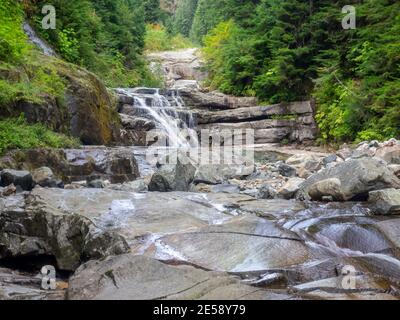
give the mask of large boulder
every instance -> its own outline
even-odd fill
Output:
[[[11,108],[1,108],[0,112],[0,116],[10,117],[19,116],[22,112],[29,123],[44,123],[51,129],[58,132],[67,133],[81,140],[84,144],[91,145],[109,145],[120,141],[120,120],[117,111],[117,104],[115,99],[105,86],[95,75],[84,69],[74,65],[65,62],[59,59],[38,54],[36,58],[38,59],[37,64],[42,66],[48,69],[49,74],[55,71],[63,81],[65,85],[64,93],[59,97],[42,94],[42,102],[31,102],[22,98],[14,102]],[[20,74],[19,77],[28,77],[24,74]]]
[[[373,212],[377,214],[389,215],[390,214],[400,214],[400,190],[392,189],[382,190],[374,191],[369,193],[369,201],[373,206],[374,210]]]
[[[325,169],[313,175],[302,184],[297,195],[298,199],[311,199],[310,190],[314,192],[317,188],[320,192],[316,194],[316,200],[323,196],[330,196],[335,195],[336,199],[341,201],[356,200],[364,200],[368,199],[368,193],[371,191],[390,188],[400,189],[400,179],[396,177],[392,171],[387,168],[386,163],[373,158],[362,158],[349,160],[339,164],[334,167]],[[328,179],[336,179],[340,181],[340,193],[337,189],[339,185],[338,181],[329,184],[325,182],[323,188],[321,188],[321,181]],[[333,189],[325,189],[330,185]]]
[[[305,180],[301,178],[290,178],[282,187],[282,188],[278,190],[277,195],[280,198],[286,199],[288,200],[294,198],[300,187]]]
[[[123,237],[111,231],[100,231],[91,220],[71,212],[66,212],[60,207],[54,207],[49,203],[44,202],[34,193],[28,196],[22,194],[0,200],[0,259],[41,256],[51,256],[55,258],[58,268],[62,270],[73,271],[84,261],[103,258],[109,255],[121,254],[126,252],[130,249]]]
[[[386,161],[387,163],[392,164],[400,164],[400,142],[391,142],[393,143],[388,143],[376,151],[375,156]]]
[[[245,157],[237,154],[232,157],[231,161],[224,161],[223,154],[219,157],[217,152],[211,154],[212,160],[203,162],[201,161],[197,168],[194,179],[194,183],[198,184],[201,183],[210,184],[212,185],[223,184],[231,179],[242,179],[253,174],[255,171],[255,165],[253,161],[250,157]]]
[[[334,200],[340,201],[343,197],[341,191],[341,182],[339,179],[335,178],[330,178],[332,179],[327,179],[319,181],[313,184],[310,188],[308,193],[311,198],[312,199],[316,201],[320,201],[324,199],[326,197],[330,197]]]
[[[57,187],[58,183],[54,176],[53,172],[50,168],[46,167],[42,167],[33,171],[32,175],[35,183],[36,184],[42,187],[50,187],[52,188]]]
[[[149,184],[149,191],[158,191],[162,192],[177,191],[189,191],[190,185],[193,181],[196,170],[194,166],[189,162],[185,164],[178,160],[176,165],[169,164],[161,167],[158,171],[154,173]]]
[[[103,261],[91,261],[79,268],[70,280],[67,296],[69,300],[196,300],[225,299],[229,300],[244,299],[269,299],[287,296],[277,294],[241,283],[238,278],[221,272],[209,272],[190,266],[171,266],[150,258],[128,254],[115,257],[110,257]]]
[[[32,190],[34,186],[34,182],[31,173],[28,171],[22,171],[5,169],[0,172],[0,186],[5,187],[6,187],[13,184],[14,186],[18,186],[24,190],[28,191]]]

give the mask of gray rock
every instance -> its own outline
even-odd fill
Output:
[[[0,195],[5,196],[3,197],[7,197],[16,193],[17,192],[17,188],[13,185],[15,184],[12,184],[4,188],[0,188]]]
[[[384,146],[376,151],[375,156],[385,161],[390,164],[400,164],[400,143],[392,143]]]
[[[143,179],[139,179],[139,180],[123,183],[125,184],[117,184],[108,186],[107,188],[114,190],[120,191],[124,191],[138,193],[144,193],[148,191],[148,187],[146,183]]]
[[[212,186],[211,191],[215,193],[239,193],[240,191],[240,187],[236,185],[226,184],[220,184],[222,185],[218,185]]]
[[[322,165],[322,161],[315,156],[302,154],[298,154],[291,157],[286,160],[286,164],[295,167],[300,171],[301,170],[306,170],[312,173],[313,173],[321,169]]]
[[[71,212],[65,212],[60,206],[53,207],[51,202],[43,202],[41,198],[35,195],[41,192],[52,192],[59,189],[46,189],[37,188],[25,199],[26,195],[18,195],[4,199],[0,199],[0,259],[43,255],[52,256],[56,259],[58,268],[62,270],[74,271],[84,260],[104,257],[110,254],[119,254],[127,252],[129,248],[123,237],[110,231],[101,232],[89,219]]]
[[[290,178],[281,189],[278,190],[278,197],[281,198],[289,200],[289,199],[293,199],[298,191],[299,191],[300,187],[305,180],[301,178]]]
[[[41,277],[37,275],[23,273],[4,268],[0,268],[0,301],[15,300],[15,301],[28,300],[38,301],[43,300],[64,300],[66,294],[65,290],[61,289],[57,286],[56,290],[43,290],[41,287]],[[61,283],[58,280],[57,285]]]
[[[255,198],[257,198],[258,194],[258,189],[246,189],[242,191],[241,192],[241,193],[252,197]]]
[[[101,179],[89,179],[87,182],[87,187],[90,188],[96,188],[101,189],[106,187],[105,182]]]
[[[12,184],[16,185],[14,186],[19,186],[24,190],[28,191],[32,190],[34,186],[34,182],[31,173],[27,171],[20,171],[14,170],[6,169],[0,172],[0,184],[2,187],[6,187]]]
[[[91,261],[79,268],[70,281],[68,296],[68,300],[198,300],[225,299],[229,300],[246,299],[261,299],[284,298],[285,295],[274,294],[262,289],[258,289],[242,283],[237,278],[221,272],[209,272],[189,266],[171,266],[150,258],[132,255],[123,255],[115,257],[110,257],[102,261]]]
[[[329,156],[324,158],[323,160],[323,164],[326,166],[331,163],[335,162],[337,159],[337,155],[331,155]]]
[[[278,166],[279,172],[282,176],[287,177],[295,177],[296,175],[296,169],[286,164],[283,163]]]
[[[32,174],[34,182],[38,185],[42,187],[46,187],[55,188],[58,186],[58,183],[54,176],[53,172],[50,168],[46,167],[40,167],[42,168],[35,169]]]
[[[393,165],[389,165],[388,167],[399,179],[400,177],[400,164],[391,164]]]
[[[390,171],[384,163],[372,158],[363,158],[361,159],[354,159],[343,162],[332,168],[325,169],[315,174],[306,180],[301,186],[297,196],[300,199],[310,199],[309,193],[310,189],[314,184],[327,179],[338,179],[340,182],[340,187],[341,201],[346,201],[354,199],[365,200],[368,198],[368,193],[371,191],[389,188],[400,188],[400,179],[395,176],[392,171]],[[333,194],[328,193],[328,196]]]
[[[139,175],[138,165],[131,148],[117,147],[119,148],[91,147],[87,146],[81,149],[37,149],[12,151],[2,158],[0,158],[0,168],[21,168],[30,170],[43,167],[49,167],[57,178],[68,184],[74,181],[82,181],[91,176],[102,176],[113,183],[121,183],[137,179]]]
[[[276,198],[277,195],[277,191],[269,184],[266,184],[262,185],[258,192],[257,197],[259,199],[272,199]]]
[[[400,214],[400,189],[387,189],[383,190],[373,191],[369,193],[369,202],[372,203],[374,210],[373,212],[376,214],[389,215],[393,214],[394,215]]]
[[[234,162],[238,163],[226,164],[208,164],[200,165],[197,169],[194,179],[194,183],[217,184],[223,184],[227,181],[231,179],[240,179],[249,176],[254,173],[255,169],[254,164],[250,162],[243,158],[237,157]]]
[[[184,164],[179,159],[176,165],[165,165],[161,167],[158,171],[154,173],[152,177],[148,187],[149,191],[158,191],[162,192],[177,191],[189,191],[191,182],[193,182],[196,169],[191,163]]]
[[[327,179],[320,181],[317,182],[310,186],[308,193],[311,199],[315,201],[319,201],[324,200],[322,199],[326,197],[330,197],[333,199],[337,201],[339,201],[343,200],[343,196],[341,192],[341,186],[342,188],[341,182],[339,179],[335,178],[330,178],[332,179]]]

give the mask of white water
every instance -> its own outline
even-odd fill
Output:
[[[24,22],[23,27],[23,29],[25,33],[29,38],[31,42],[41,50],[45,55],[50,56],[56,56],[56,55],[53,49],[41,39],[38,37],[36,33],[30,25],[26,22]]]
[[[195,130],[195,121],[192,113],[185,107],[184,102],[177,92],[172,92],[171,98],[173,102],[172,104],[165,96],[161,95],[159,89],[149,89],[154,90],[153,94],[146,93],[144,94],[139,91],[147,88],[138,88],[136,89],[117,89],[120,91],[134,99],[134,104],[132,107],[139,110],[156,123],[156,126],[161,132],[167,140],[165,146],[177,148],[197,148],[199,144],[197,134]],[[179,113],[186,114],[188,118],[187,121],[183,121],[180,117]]]

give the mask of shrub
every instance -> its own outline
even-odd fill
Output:
[[[64,148],[70,148],[79,146],[78,140],[64,135],[55,133],[41,124],[28,125],[23,115],[18,118],[12,118],[0,121],[0,154],[12,149],[25,149],[41,147]]]

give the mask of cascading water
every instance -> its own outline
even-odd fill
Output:
[[[194,114],[186,108],[184,102],[177,91],[169,91],[167,96],[160,93],[160,89],[142,88],[135,88],[133,89],[117,89],[118,93],[126,95],[133,98],[133,103],[131,113],[138,117],[146,118],[154,122],[158,130],[163,134],[166,141],[166,146],[176,148],[197,148],[199,144],[197,134],[195,130],[196,124]]]
[[[56,56],[56,55],[53,49],[41,39],[39,38],[33,28],[26,22],[24,22],[23,25],[23,29],[25,33],[33,44],[40,49],[43,53],[44,54],[48,56]]]

